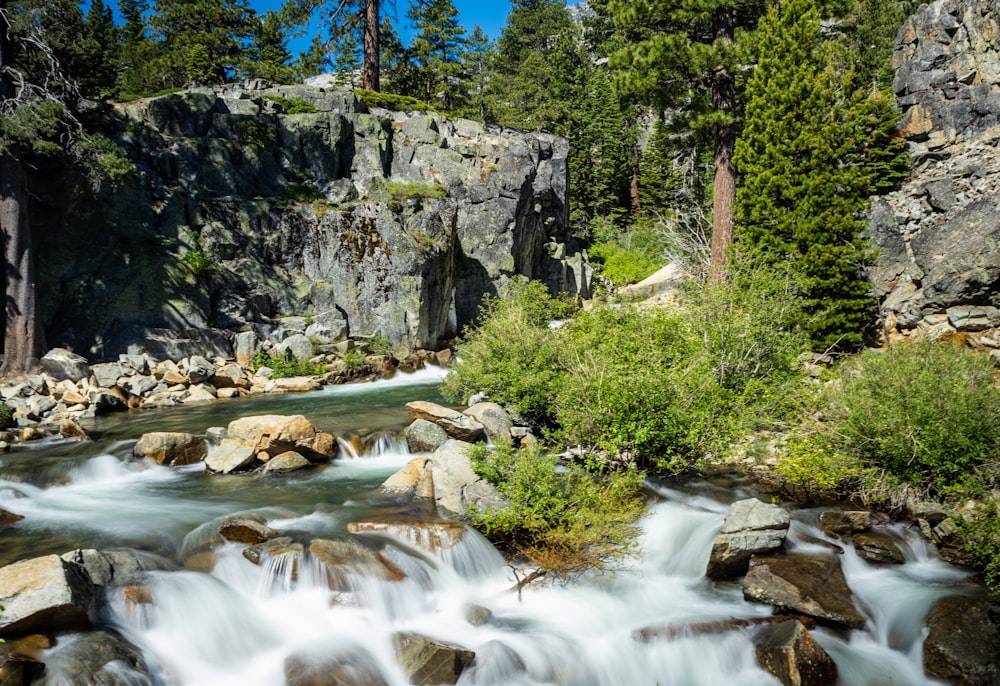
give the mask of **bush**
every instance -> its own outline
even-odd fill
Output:
[[[13,415],[10,407],[4,403],[0,403],[0,430],[5,430],[10,428],[13,424]]]
[[[391,343],[388,338],[384,333],[378,332],[370,338],[367,346],[368,352],[374,355],[389,355],[392,351]]]
[[[352,371],[359,369],[367,363],[365,355],[358,350],[349,350],[342,356],[342,363],[345,370]]]
[[[261,367],[267,367],[273,370],[273,378],[285,378],[299,376],[317,376],[322,375],[327,371],[322,365],[309,363],[308,361],[289,360],[283,357],[273,357],[263,351],[258,351],[255,357],[253,367],[255,371]]]
[[[893,346],[884,353],[868,351],[843,367],[836,383],[831,386],[826,405],[829,429],[835,445],[847,455],[909,483],[942,491],[959,486],[973,477],[979,470],[994,470],[1000,436],[1000,395],[989,359],[972,352],[950,345],[921,341]]]
[[[413,97],[387,93],[383,93],[360,89],[355,91],[355,95],[364,102],[367,107],[376,107],[394,111],[435,111],[433,107]]]
[[[565,577],[587,572],[604,571],[634,550],[638,533],[635,523],[644,510],[643,475],[633,468],[602,474],[597,469],[581,466],[561,470],[556,456],[542,452],[537,446],[515,451],[508,442],[491,449],[480,443],[470,449],[469,455],[476,473],[493,483],[511,505],[507,508],[471,512],[473,525],[527,559],[544,573]]]
[[[263,94],[263,99],[271,101],[280,106],[284,113],[289,114],[316,113],[318,111],[312,103],[300,98],[290,98],[275,94]]]
[[[447,189],[440,184],[423,182],[399,182],[393,181],[386,184],[386,192],[394,199],[398,200],[432,198],[443,198],[447,196]]]

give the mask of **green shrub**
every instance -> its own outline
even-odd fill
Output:
[[[291,183],[284,188],[279,199],[283,202],[294,203],[309,203],[320,200],[325,200],[325,195],[317,188],[313,184],[307,183]]]
[[[277,132],[275,127],[271,124],[256,119],[248,118],[236,122],[233,127],[238,139],[241,144],[257,148],[264,148],[273,143],[277,140]]]
[[[413,97],[358,89],[354,94],[369,107],[375,107],[395,111],[435,111],[433,107]]]
[[[4,403],[0,403],[0,430],[5,430],[10,428],[13,424],[13,416],[10,407]]]
[[[201,275],[213,269],[215,265],[215,261],[210,258],[203,250],[197,249],[188,251],[183,254],[182,259],[187,266],[197,275]]]
[[[440,184],[423,182],[401,182],[391,181],[386,184],[386,192],[394,199],[398,200],[432,198],[443,198],[447,196],[447,189]]]
[[[378,332],[370,338],[367,347],[369,353],[375,355],[389,355],[392,351],[392,346],[388,337],[383,332]]]
[[[627,249],[617,243],[612,242],[593,245],[588,251],[589,255],[594,262],[600,266],[600,272],[617,286],[625,285],[639,282],[656,272],[662,265],[657,261],[639,253]]]
[[[501,542],[549,574],[565,577],[587,572],[602,571],[635,550],[638,532],[635,523],[644,510],[643,475],[634,467],[605,474],[583,466],[561,469],[556,456],[544,453],[538,446],[515,451],[508,442],[492,448],[479,444],[470,448],[469,455],[476,473],[494,484],[511,505],[505,509],[472,510],[472,523],[487,535]]]
[[[300,98],[290,98],[275,94],[263,94],[263,99],[273,102],[282,108],[284,113],[289,114],[316,113],[318,111],[312,103]]]
[[[299,376],[322,376],[326,371],[325,367],[319,364],[313,364],[307,361],[289,360],[283,357],[273,357],[263,351],[258,351],[255,357],[253,367],[255,371],[261,367],[268,367],[274,371],[272,378],[285,378]]]
[[[358,350],[354,349],[348,351],[343,355],[342,360],[343,367],[349,371],[351,371],[362,368],[366,363],[365,355]]]
[[[991,594],[1000,596],[1000,513],[997,502],[982,502],[963,512],[963,517],[955,519],[961,539],[960,549],[962,553],[971,564],[983,571],[984,580]]]

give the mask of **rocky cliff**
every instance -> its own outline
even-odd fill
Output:
[[[921,6],[900,31],[894,60],[897,71],[893,87],[903,115],[901,131],[907,137],[914,164],[912,176],[900,189],[874,202],[871,215],[871,234],[882,255],[871,273],[889,335],[906,334],[915,330],[929,330],[935,335],[986,331],[1000,326],[1000,101],[1000,8],[991,0],[940,0]],[[987,344],[995,338],[977,334]]]
[[[31,182],[36,190],[34,229],[39,250],[40,284],[49,344],[68,346],[92,358],[115,355],[131,343],[155,352],[155,339],[188,336],[225,347],[225,332],[252,328],[271,338],[293,314],[351,336],[387,335],[391,341],[415,347],[436,347],[475,319],[482,298],[517,273],[545,281],[552,290],[588,295],[589,271],[567,232],[566,179],[567,141],[554,136],[487,128],[468,120],[449,121],[439,115],[369,109],[350,92],[320,87],[232,88],[198,89],[117,106],[103,115],[106,127],[135,163],[136,171],[121,188],[67,193],[68,173],[55,169],[38,170]]]

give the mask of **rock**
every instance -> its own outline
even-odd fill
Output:
[[[350,652],[339,652],[335,649],[321,652],[294,653],[286,658],[284,664],[285,686],[389,686],[379,669],[378,664],[370,654],[360,648]]]
[[[254,331],[248,331],[235,334],[233,344],[236,361],[238,365],[249,368],[253,365],[256,355],[260,348],[260,341]]]
[[[76,438],[83,439],[89,438],[87,432],[76,420],[67,418],[58,422],[58,433],[65,438],[70,439]]]
[[[783,686],[833,686],[838,683],[838,670],[831,657],[815,641],[802,623],[796,620],[770,624],[760,629],[754,637],[755,650],[758,666],[776,677]]]
[[[460,647],[439,642],[416,634],[400,633],[394,636],[394,645],[398,661],[410,683],[416,686],[436,686],[444,684],[457,684],[463,672],[472,662],[476,656],[474,652]]]
[[[191,384],[198,384],[207,381],[216,373],[216,366],[204,357],[200,355],[192,355],[182,361],[181,368],[186,375]]]
[[[93,549],[77,549],[66,553],[61,556],[64,561],[76,565],[82,569],[94,586],[124,585],[137,582],[150,566],[148,559],[138,557],[133,550],[115,550],[101,551]]]
[[[294,334],[281,342],[276,348],[276,351],[280,356],[287,352],[294,360],[301,362],[306,361],[313,357],[315,353],[315,349],[311,340],[305,334]]]
[[[779,611],[799,613],[833,626],[860,629],[865,625],[865,619],[853,605],[853,596],[846,582],[837,557],[828,555],[790,555],[781,557],[753,557],[743,583],[743,594],[746,599],[775,606]]]
[[[41,368],[56,380],[68,380],[75,383],[87,378],[91,372],[87,361],[84,357],[64,348],[54,348],[46,353],[40,360]]]
[[[313,377],[303,376],[297,376],[295,377],[287,377],[272,380],[276,389],[282,392],[308,392],[320,390],[322,387],[320,381]]]
[[[204,438],[185,433],[167,432],[145,433],[134,446],[132,452],[133,458],[140,459],[145,458],[163,466],[180,466],[192,464],[203,461],[208,453],[208,446]]]
[[[254,545],[250,546],[243,550],[243,556],[255,564],[260,565],[264,564],[271,559],[284,558],[284,568],[280,571],[287,571],[292,579],[298,578],[298,566],[304,550],[302,544],[295,542],[289,537],[279,537]]]
[[[490,609],[483,606],[473,604],[469,604],[465,606],[463,615],[466,621],[473,626],[479,627],[484,625],[491,621],[493,617],[493,613]]]
[[[476,420],[459,412],[428,401],[413,401],[406,404],[406,411],[412,419],[422,419],[436,424],[445,430],[451,438],[469,443],[486,439],[485,427]]]
[[[957,686],[987,686],[1000,682],[1000,603],[989,599],[960,596],[949,596],[937,602],[924,620],[929,632],[923,644],[923,659],[926,672],[929,676]]]
[[[820,515],[820,528],[829,535],[836,537],[843,537],[858,532],[865,531],[871,527],[871,514],[866,511],[851,511],[825,510]]]
[[[218,390],[236,388],[248,389],[251,385],[243,368],[236,364],[226,364],[216,368],[215,374],[209,379],[209,383]]]
[[[285,416],[281,415],[261,415],[242,418],[230,423],[227,430],[228,438],[237,440],[242,444],[251,446],[254,453],[265,453],[271,457],[290,450],[301,454],[311,461],[328,461],[336,451],[336,440],[331,434],[320,431],[302,415]]]
[[[196,385],[193,385],[188,389],[184,398],[184,403],[195,402],[204,402],[213,401],[217,398],[215,390],[211,385],[204,383],[200,383]]]
[[[313,559],[323,565],[329,587],[333,589],[348,590],[348,580],[351,575],[374,578],[386,581],[402,581],[405,577],[405,573],[380,553],[372,550],[352,539],[340,540],[316,539],[309,545],[309,552]]]
[[[317,314],[307,328],[305,332],[306,336],[313,337],[326,344],[346,338],[349,333],[348,323],[343,314],[337,311]]]
[[[378,489],[383,493],[404,500],[409,500],[416,498],[434,499],[434,492],[433,477],[429,458],[424,457],[418,457],[409,461],[402,469],[391,476]]]
[[[871,562],[901,564],[905,563],[905,557],[896,540],[890,535],[876,531],[870,531],[856,534],[851,538],[858,556]]]
[[[510,441],[513,424],[510,417],[504,408],[497,403],[487,402],[477,402],[463,412],[479,422],[484,428],[489,439],[493,441]]]
[[[466,532],[466,527],[461,522],[423,519],[412,517],[389,517],[348,523],[347,530],[355,534],[375,534],[389,537],[437,556],[445,550],[453,547],[460,543]]]
[[[269,460],[265,465],[261,474],[280,474],[295,471],[306,468],[311,467],[312,463],[300,454],[293,451],[286,451]]]
[[[213,472],[225,474],[249,469],[257,465],[257,452],[253,446],[245,444],[238,440],[227,438],[215,449],[208,453],[204,461],[207,469]]]
[[[92,365],[90,371],[99,387],[104,388],[110,388],[117,384],[118,379],[122,376],[120,365],[116,362],[110,363],[103,363]]]
[[[416,419],[405,429],[404,433],[408,448],[411,453],[426,452],[432,452],[445,443],[448,439],[448,434],[443,428],[432,422],[422,419]]]
[[[775,551],[782,546],[790,523],[790,516],[785,510],[775,505],[766,504],[755,498],[734,502],[726,515],[722,528],[716,537],[706,571],[706,577],[717,580],[733,579],[746,574],[752,555]]]
[[[21,686],[37,682],[44,670],[44,651],[53,647],[50,639],[43,635],[35,634],[18,639],[0,643],[0,686]]]
[[[96,617],[95,586],[79,566],[66,562],[55,554],[10,564],[0,569],[0,604],[4,609],[0,617],[0,637],[37,632],[48,632],[80,628],[90,626]]]
[[[92,390],[88,395],[90,403],[95,409],[97,413],[102,414],[127,410],[128,406],[124,399],[112,392],[104,390]]]
[[[279,532],[261,523],[248,518],[236,517],[225,520],[220,526],[219,533],[227,541],[251,545],[256,545],[282,536]]]
[[[477,509],[482,510],[506,507],[506,502],[493,485],[479,477],[474,471],[466,452],[471,445],[461,441],[450,439],[431,456],[431,468],[435,501],[438,506],[461,517],[468,516],[470,505],[475,505]]]
[[[44,677],[35,683],[41,686],[62,686],[66,684],[85,684],[99,686],[151,686],[153,681],[146,663],[139,649],[118,634],[103,630],[98,630],[60,639],[59,644],[46,654],[46,668]]]
[[[24,519],[24,516],[13,513],[0,508],[0,529],[10,526],[19,521]]]

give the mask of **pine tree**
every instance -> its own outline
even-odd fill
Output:
[[[245,0],[156,0],[151,25],[164,44],[165,51],[156,65],[166,72],[171,86],[182,86],[192,82],[198,84],[223,83],[239,69],[243,44],[251,38],[254,29],[253,14]]]
[[[120,33],[114,22],[112,10],[100,0],[92,0],[85,22],[84,49],[86,61],[89,67],[79,80],[80,89],[87,94],[97,94],[114,91],[121,60],[121,52]]]
[[[807,330],[816,349],[848,350],[861,345],[864,328],[872,316],[874,303],[863,275],[864,264],[871,259],[871,248],[861,236],[868,197],[877,189],[877,168],[902,170],[906,159],[898,142],[882,140],[882,155],[871,153],[884,129],[871,119],[882,106],[862,91],[850,93],[851,73],[822,40],[818,11],[812,0],[787,0],[761,20],[759,63],[747,86],[746,123],[735,152],[742,180],[737,199],[738,233],[741,255],[767,262],[790,262],[801,279]]]
[[[363,59],[362,64],[362,88],[378,92],[381,88],[381,48],[383,20],[381,0],[286,0],[281,11],[290,26],[306,26],[314,15],[319,15],[329,28],[329,37],[321,42],[328,50],[330,46],[339,44],[345,33],[359,31],[362,38]],[[316,54],[310,59],[315,62]]]
[[[253,27],[252,41],[244,51],[242,57],[242,70],[245,78],[258,78],[277,83],[290,83],[296,80],[299,75],[291,64],[292,56],[287,47],[288,38],[280,14],[274,11],[269,11],[258,18]]]
[[[441,105],[446,112],[455,105],[458,78],[461,68],[460,59],[465,43],[465,32],[459,22],[459,14],[451,0],[416,0],[407,14],[417,32],[411,40],[410,50],[417,67],[417,92],[411,94],[428,103]]]
[[[456,90],[457,101],[454,107],[455,115],[485,121],[487,113],[487,92],[495,73],[493,62],[495,55],[495,47],[480,26],[476,25],[466,41],[465,48],[460,57],[461,70],[459,76],[459,84]]]
[[[654,124],[647,144],[641,158],[638,182],[641,210],[646,216],[662,215],[677,207],[680,202],[680,195],[683,191],[683,174],[675,163],[675,153],[668,128],[662,118],[657,118]]]
[[[120,27],[121,41],[121,52],[119,73],[117,83],[119,94],[129,97],[159,90],[171,85],[168,78],[157,67],[163,52],[163,46],[154,42],[149,35],[150,29],[144,17],[149,7],[146,0],[119,0],[119,13],[125,23]]]

